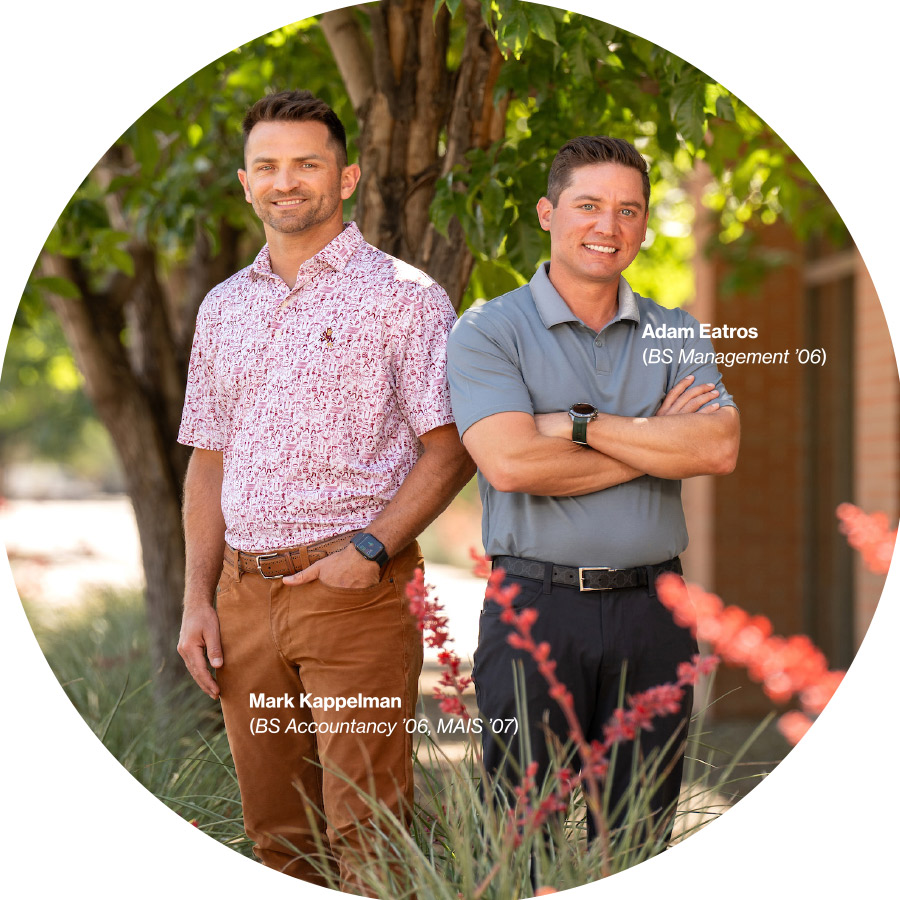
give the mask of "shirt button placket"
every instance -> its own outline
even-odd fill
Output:
[[[606,341],[602,336],[598,336],[594,341],[594,348],[595,368],[597,374],[606,375],[610,373],[610,360]]]

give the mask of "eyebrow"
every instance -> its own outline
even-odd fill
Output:
[[[581,195],[572,199],[572,203],[593,202],[591,203],[599,204],[603,202],[602,198],[599,198],[588,195]],[[643,202],[634,200],[628,200],[616,205],[637,209],[641,211],[645,209]]]
[[[294,157],[290,160],[293,162],[301,162],[314,160],[319,161],[323,160],[325,157],[315,154],[309,154],[302,156]],[[249,165],[255,165],[263,163],[276,163],[280,160],[275,158],[262,156],[258,156],[250,161]]]

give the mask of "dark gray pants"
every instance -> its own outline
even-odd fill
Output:
[[[548,641],[558,676],[572,694],[575,711],[587,740],[603,740],[603,729],[623,697],[676,679],[677,666],[699,651],[690,631],[676,626],[669,611],[658,600],[651,586],[591,592],[510,575],[503,584],[517,583],[521,590],[514,604],[517,609],[532,607],[539,612],[532,633],[536,642]],[[565,744],[568,739],[568,726],[558,703],[548,695],[548,685],[528,653],[514,649],[506,642],[513,626],[500,622],[500,607],[488,600],[482,612],[473,674],[478,705],[484,723],[483,748],[486,770],[516,782],[515,766],[504,764],[505,747],[509,746],[509,758],[519,764],[523,734],[527,729],[532,759],[539,762],[538,782],[540,786],[550,762],[545,726]],[[670,743],[659,772],[668,771],[650,800],[656,821],[649,823],[658,835],[662,815],[664,828],[670,829],[682,779],[684,744],[694,691],[687,687],[680,712],[654,719],[652,730],[641,731],[638,742],[619,743],[608,789],[610,814],[627,793],[632,774],[632,761],[635,745],[644,759],[655,750],[659,753]],[[518,660],[522,665],[529,722],[519,722],[519,736],[493,730],[490,722],[517,716],[513,664]],[[624,822],[625,809],[609,821],[613,829]],[[588,838],[596,837],[592,817],[588,815]]]

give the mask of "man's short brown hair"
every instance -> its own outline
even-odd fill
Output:
[[[580,167],[602,163],[614,163],[636,169],[641,173],[645,210],[649,210],[650,185],[647,164],[637,149],[629,142],[621,139],[604,136],[582,136],[570,140],[557,152],[550,169],[546,196],[555,207],[563,190],[570,184],[573,172]]]
[[[294,122],[313,121],[321,122],[327,127],[341,168],[348,163],[346,134],[344,126],[333,110],[323,101],[307,90],[294,90],[270,94],[257,101],[247,112],[242,123],[242,127],[245,147],[252,128],[259,122],[280,121]]]

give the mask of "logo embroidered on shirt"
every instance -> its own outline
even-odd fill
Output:
[[[328,327],[320,336],[320,341],[325,342],[325,348],[329,350],[333,348],[334,344],[333,337],[333,331],[331,327]]]

